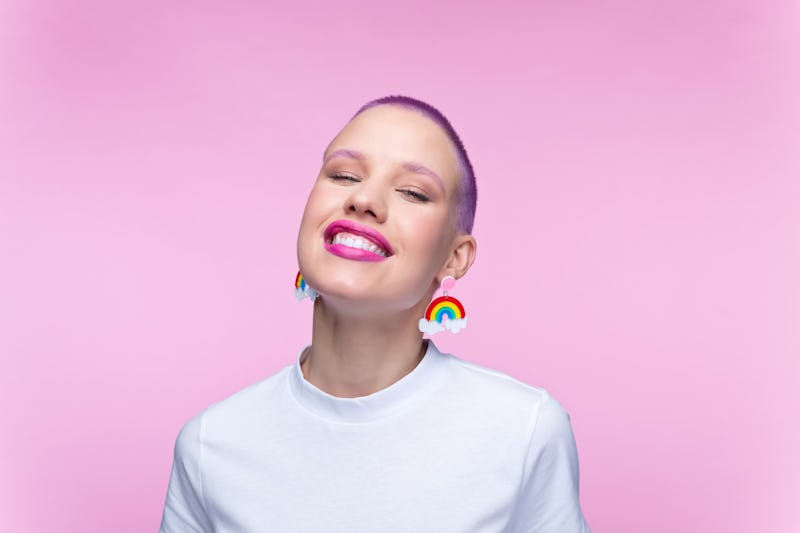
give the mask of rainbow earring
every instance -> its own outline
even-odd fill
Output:
[[[306,297],[310,299],[312,302],[317,298],[318,294],[307,283],[305,279],[298,270],[295,281],[295,286],[294,293],[297,300],[299,301]]]
[[[419,331],[432,335],[446,329],[453,333],[457,333],[467,326],[467,321],[464,307],[458,299],[448,295],[448,291],[452,289],[455,285],[455,279],[451,276],[447,276],[441,280],[440,288],[443,293],[443,295],[431,301],[426,310],[424,317],[419,320]]]

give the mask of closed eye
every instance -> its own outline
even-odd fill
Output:
[[[415,201],[421,202],[425,203],[430,201],[429,197],[415,190],[411,189],[398,189],[398,191]]]
[[[346,182],[358,182],[361,180],[354,176],[347,174],[336,173],[329,176],[329,179],[333,181]]]

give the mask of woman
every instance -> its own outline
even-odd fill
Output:
[[[465,275],[475,259],[476,243],[471,233],[476,197],[472,169],[463,146],[447,120],[428,104],[406,97],[386,97],[366,104],[326,148],[319,176],[308,198],[298,237],[298,293],[314,300],[312,344],[302,351],[296,363],[210,407],[185,424],[176,441],[174,462],[161,526],[161,532],[489,532],[510,531],[568,533],[589,532],[579,507],[577,455],[568,415],[547,392],[441,352],[421,332],[456,331],[467,323],[462,308],[452,294],[454,281]],[[448,293],[432,312],[428,305],[441,287]]]

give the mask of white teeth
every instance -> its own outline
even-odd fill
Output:
[[[331,244],[338,244],[354,248],[366,250],[381,256],[386,257],[386,252],[374,243],[360,236],[346,233],[347,232],[342,232],[335,234],[331,240]]]

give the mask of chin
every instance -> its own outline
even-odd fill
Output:
[[[334,298],[343,300],[364,301],[374,300],[377,295],[366,286],[363,280],[352,275],[336,274],[328,270],[322,279],[320,279],[317,285],[312,284],[315,290],[324,297]]]

